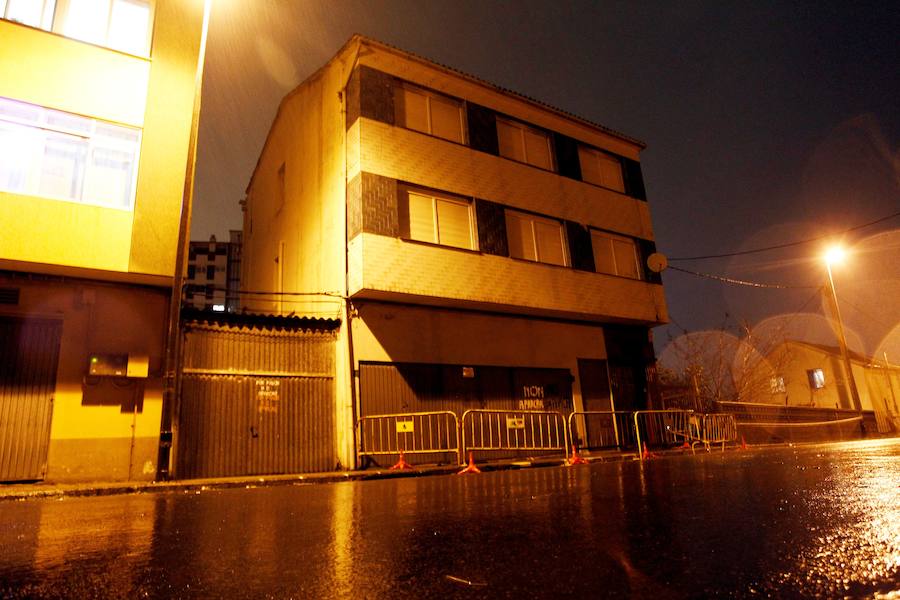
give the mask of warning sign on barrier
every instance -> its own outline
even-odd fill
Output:
[[[414,421],[411,419],[407,420],[396,420],[396,429],[397,433],[403,433],[414,432]]]
[[[507,417],[506,421],[508,429],[525,429],[525,421],[524,417]]]

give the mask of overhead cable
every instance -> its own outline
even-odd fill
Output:
[[[700,277],[714,280],[735,285],[739,285],[758,288],[779,289],[817,289],[822,286],[804,286],[762,283],[743,280],[717,275],[693,271],[675,266],[669,265],[668,269],[674,270]]]
[[[900,216],[900,211],[881,218],[843,230],[797,241],[742,251],[710,255],[686,257],[669,257],[667,261],[683,261],[700,260],[731,257],[759,253],[774,250],[798,246],[818,241],[872,226],[877,224]]]

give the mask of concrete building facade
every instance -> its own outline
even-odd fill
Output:
[[[229,234],[229,242],[218,242],[213,234],[208,241],[190,241],[184,282],[185,288],[184,305],[195,309],[219,312],[236,312],[239,308],[240,273],[241,267],[241,248],[242,230],[231,230]]]
[[[333,59],[283,100],[247,190],[244,206],[243,289],[275,292],[271,298],[245,301],[248,310],[285,314],[315,312],[322,295],[344,297],[337,341],[335,418],[341,463],[354,463],[354,421],[366,414],[501,407],[523,410],[639,409],[648,406],[647,380],[655,371],[649,330],[668,319],[660,276],[648,268],[647,260],[656,250],[639,160],[642,142],[518,94],[375,41],[355,35]]]
[[[173,276],[186,171],[203,13],[203,0],[109,0],[87,3],[64,0],[37,0],[33,2],[0,1],[0,231],[0,354],[4,359],[0,381],[0,480],[154,479],[160,430],[165,325]]]

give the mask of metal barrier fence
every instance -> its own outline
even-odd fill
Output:
[[[581,449],[590,450],[631,448],[637,445],[636,435],[631,412],[623,411],[577,411],[571,413],[568,418],[568,429],[570,437],[570,446],[574,445]]]
[[[690,442],[692,451],[695,444],[703,444],[708,450],[711,444],[721,444],[723,450],[726,443],[736,441],[738,436],[735,418],[730,414],[701,414],[689,410],[601,411],[572,412],[567,417],[557,411],[525,411],[482,409],[472,409],[464,412],[459,419],[453,411],[441,411],[363,416],[357,422],[357,458],[401,454],[415,455],[448,454],[463,464],[469,451],[517,454],[521,452],[563,453],[567,459],[573,445],[586,450],[609,448],[637,450],[638,457],[643,458],[642,451],[645,445],[653,449]]]
[[[562,451],[568,458],[568,434],[565,417],[560,413],[553,411],[512,411],[506,410],[472,409],[464,412],[461,419],[461,445],[460,462],[462,463],[467,451]]]
[[[691,418],[694,417],[696,426],[696,415],[692,411],[672,409],[668,410],[655,410],[637,411],[633,413],[634,426],[637,445],[637,452],[639,457],[644,458],[641,451],[644,444],[655,448],[681,444],[690,436],[691,428]]]
[[[402,451],[406,454],[452,454],[455,460],[459,455],[459,424],[456,414],[451,411],[434,411],[430,412],[407,413],[364,416],[357,421],[358,459],[364,456],[397,455]]]
[[[699,428],[696,439],[691,439],[691,448],[693,452],[694,444],[703,444],[709,451],[711,444],[720,444],[723,452],[727,442],[737,441],[737,426],[733,415],[729,414],[703,414],[695,416],[698,421],[693,418],[689,420],[689,433],[693,433],[690,429],[694,422],[699,422]]]

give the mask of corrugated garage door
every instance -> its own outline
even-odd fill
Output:
[[[40,480],[45,476],[52,409],[62,327],[61,321],[53,320],[0,317],[0,481],[17,481]]]
[[[334,469],[336,464],[334,409],[334,333],[330,331],[261,329],[220,325],[187,325],[178,438],[176,451],[177,477],[186,478],[314,472]]]
[[[452,411],[461,419],[464,412],[471,409],[516,410],[553,410],[566,415],[572,410],[571,375],[567,369],[403,363],[384,363],[366,362],[360,364],[360,416],[417,412]],[[405,457],[413,464],[422,464],[440,459],[440,455],[422,454]],[[516,456],[521,453],[511,452],[506,454],[492,453],[491,458],[506,458]],[[476,452],[476,460],[482,457]]]

